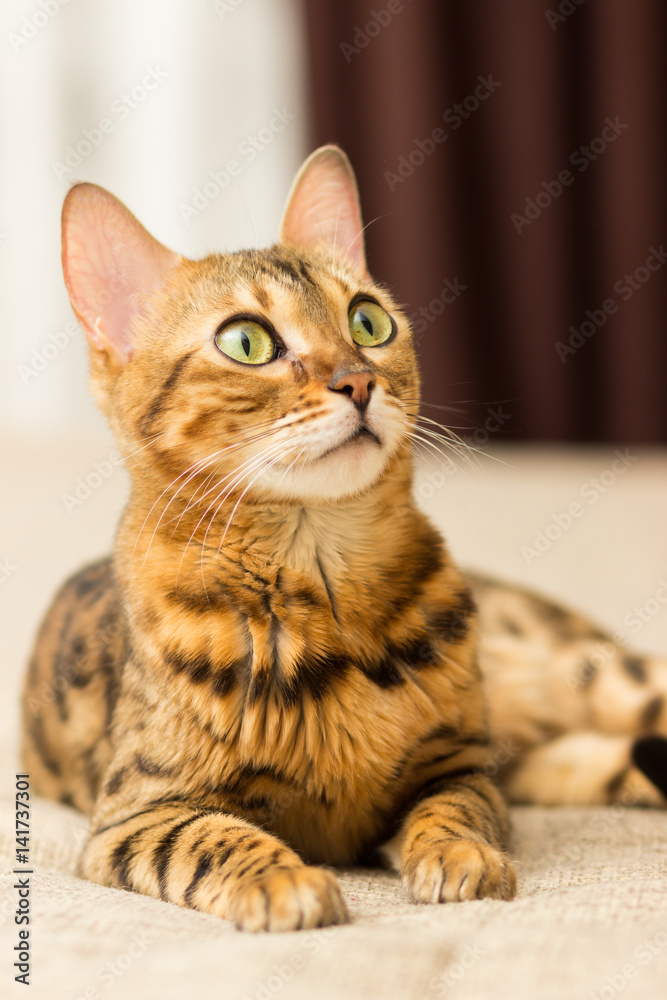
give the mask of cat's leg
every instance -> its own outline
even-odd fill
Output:
[[[309,866],[277,838],[241,818],[219,811],[206,810],[181,802],[163,802],[116,818],[94,830],[79,863],[79,874],[103,885],[129,889],[231,920],[241,929],[252,931],[284,931],[340,923],[347,919],[347,911],[334,875],[323,869]]]
[[[161,672],[152,670],[148,662],[128,661],[124,670],[123,685],[113,722],[114,752],[99,792],[91,820],[91,835],[80,860],[79,874],[103,885],[125,888],[231,920],[244,930],[291,930],[344,922],[348,914],[336,880],[329,871],[308,865],[284,842],[252,822],[252,811],[244,810],[241,789],[235,788],[236,798],[225,792],[225,778],[238,772],[239,763],[226,739],[204,725],[203,706],[194,704],[189,683],[164,685]],[[185,701],[177,701],[178,691],[185,691]]]
[[[644,737],[638,740],[631,736],[614,736],[592,731],[580,731],[565,734],[524,752],[513,761],[502,783],[511,802],[549,805],[576,804],[611,804],[667,806],[667,739],[659,736]]]
[[[406,815],[396,836],[381,851],[402,874],[404,883],[414,902],[435,903],[489,897],[509,900],[515,895],[516,879],[513,867],[503,849],[509,834],[508,810],[501,792],[484,774],[471,769],[472,773],[444,779],[430,784],[428,791]]]

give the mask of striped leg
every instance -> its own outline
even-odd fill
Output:
[[[181,803],[165,803],[149,808],[94,830],[80,861],[80,874],[98,883],[132,890],[232,920],[243,930],[291,930],[344,922],[348,917],[336,879],[326,870],[305,865],[295,853],[276,838],[250,823],[228,814],[200,809]]]
[[[445,902],[486,897],[510,899],[515,895],[516,879],[513,867],[502,849],[508,837],[509,827],[507,807],[501,793],[483,773],[476,772],[464,776],[440,779],[437,783],[429,782],[429,792],[409,812],[395,841],[385,851],[402,872],[405,886],[414,902]]]

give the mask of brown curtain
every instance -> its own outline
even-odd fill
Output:
[[[497,435],[549,440],[663,442],[667,435],[667,338],[663,320],[667,287],[667,222],[665,184],[667,4],[652,0],[305,0],[309,40],[313,145],[336,140],[348,151],[359,177],[372,273],[393,289],[415,319],[427,402],[462,406],[474,424],[484,423],[487,407],[502,404]]]

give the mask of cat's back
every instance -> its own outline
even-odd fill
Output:
[[[127,634],[113,572],[112,561],[109,556],[83,568],[63,584],[44,618],[36,640],[24,691],[23,762],[30,775],[35,792],[73,805],[87,813],[91,809],[110,754],[110,727],[127,651]]]

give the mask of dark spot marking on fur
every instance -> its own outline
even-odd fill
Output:
[[[288,594],[288,600],[292,603],[311,608],[321,608],[323,605],[323,601],[313,588],[305,586],[296,589]]]
[[[165,651],[164,658],[178,675],[185,673],[193,683],[198,684],[202,683],[210,679],[212,671],[212,666],[209,657],[204,654],[199,654],[190,658],[172,650]]]
[[[247,687],[246,696],[249,705],[253,705],[265,695],[271,683],[271,675],[266,667],[261,667],[253,671],[250,681]]]
[[[417,769],[429,768],[438,764],[444,763],[462,753],[464,748],[457,746],[449,751],[419,762],[415,765]]]
[[[138,427],[144,436],[149,437],[153,432],[153,424],[168,400],[183,370],[193,355],[193,352],[189,352],[177,360],[173,365],[170,373],[163,383],[157,394],[152,400],[149,407],[139,422]]]
[[[262,863],[263,859],[262,857],[259,858],[255,857],[250,859],[235,871],[235,877],[240,880],[244,878],[259,862]]]
[[[448,739],[455,743],[460,738],[460,734],[459,730],[446,724],[440,724],[419,740],[422,744],[436,740]]]
[[[137,830],[126,837],[116,845],[111,855],[111,865],[116,874],[118,882],[121,887],[130,888],[130,867],[131,863],[134,858],[133,848],[143,830]]]
[[[208,832],[205,832],[192,843],[189,850],[192,855],[197,852],[201,846],[206,840],[208,836]]]
[[[79,669],[71,676],[70,681],[71,686],[76,689],[82,689],[88,685],[93,678],[93,673],[84,673]]]
[[[629,768],[626,767],[607,782],[606,789],[606,794],[609,802],[611,803],[615,802],[616,798],[628,776]]]
[[[223,783],[221,790],[226,794],[236,797],[244,795],[249,791],[254,782],[263,780],[289,787],[295,787],[292,779],[271,765],[240,765]]]
[[[294,705],[306,692],[317,701],[322,699],[334,681],[342,677],[349,670],[350,662],[347,657],[339,654],[322,655],[308,654],[301,658],[296,665],[293,673],[290,677],[279,671],[275,681],[277,690],[284,703],[288,706]]]
[[[405,662],[408,666],[416,667],[430,666],[439,663],[439,658],[428,634],[422,633],[408,638],[402,643],[392,643],[388,649],[389,654]]]
[[[364,675],[377,686],[383,689],[387,689],[401,685],[405,683],[406,679],[405,675],[394,657],[387,655],[378,661],[372,663],[364,662],[359,662],[359,668]]]
[[[524,634],[523,629],[513,620],[507,617],[503,617],[501,620],[501,627],[508,633],[516,637],[522,637]]]
[[[579,686],[584,689],[590,687],[598,675],[598,669],[595,663],[588,659],[587,659],[582,662],[577,674],[577,679],[579,682]]]
[[[188,906],[192,906],[192,901],[194,894],[203,878],[210,873],[213,867],[213,855],[207,852],[200,855],[194,874],[184,893],[184,901]]]
[[[219,869],[223,869],[233,855],[236,849],[235,843],[229,844],[224,841],[219,841],[216,846],[217,846],[220,852],[216,857],[216,864]]]
[[[596,627],[559,605],[543,599],[528,592],[522,592],[533,614],[553,631],[562,642],[571,642],[581,639],[596,639],[604,641],[610,641],[608,635]]]
[[[627,674],[639,683],[645,683],[647,679],[647,674],[645,661],[642,657],[629,655],[622,658],[622,665]]]
[[[198,813],[178,822],[159,840],[152,853],[152,860],[156,867],[156,873],[158,878],[160,898],[164,900],[167,896],[167,876],[173,853],[179,839],[184,830],[200,819],[204,814]]]
[[[269,310],[271,306],[271,299],[265,286],[260,283],[255,283],[252,287],[252,293],[260,306],[266,310]]]
[[[425,585],[444,568],[445,558],[442,543],[438,535],[433,530],[418,539],[414,547],[400,556],[394,563],[385,568],[383,584],[389,596],[385,604],[384,626],[402,618],[407,608],[419,600]]]
[[[137,618],[139,625],[147,630],[152,629],[158,622],[160,617],[158,612],[154,606],[150,605],[143,605],[138,609]]]
[[[463,590],[456,595],[455,601],[450,607],[440,609],[431,616],[430,625],[440,638],[449,643],[456,643],[461,641],[467,636],[470,626],[470,621],[477,609],[470,590]]]
[[[119,884],[125,888],[132,889],[130,877],[130,866],[134,858],[134,847],[143,835],[153,828],[154,824],[150,824],[137,828],[116,845],[110,857],[111,865],[116,873]],[[140,811],[132,816],[126,817],[119,821],[99,829],[95,833],[101,833],[116,826],[120,826],[139,816],[153,813],[153,809],[146,809]]]
[[[185,802],[190,802],[190,798],[188,794],[184,793],[177,793],[171,792],[165,795],[156,797],[150,800],[151,811],[158,807],[184,803]],[[210,812],[211,810],[199,806],[200,813]]]
[[[157,762],[149,760],[141,754],[137,754],[135,758],[135,765],[139,773],[149,776],[160,777],[168,776],[174,773],[172,769],[164,766]]]
[[[60,764],[53,753],[48,743],[44,729],[44,724],[42,716],[33,716],[28,723],[28,733],[39,756],[46,769],[55,777],[58,777],[62,774]]]
[[[240,804],[244,811],[252,813],[267,812],[272,815],[276,815],[285,810],[279,804],[264,797],[260,796],[250,796],[244,799]]]
[[[304,282],[312,284],[312,280],[308,272],[294,260],[288,259],[284,256],[276,254],[271,258],[271,262],[275,270],[274,275],[290,282],[292,284],[300,284]]]
[[[443,569],[444,563],[442,544],[438,536],[434,536],[423,540],[420,548],[415,552],[410,566],[413,582],[417,582],[421,585],[426,582]]]
[[[220,669],[214,672],[211,681],[211,690],[214,696],[219,698],[223,698],[229,695],[236,687],[237,682],[236,673],[233,667]]]
[[[483,773],[480,768],[472,767],[462,767],[446,772],[427,780],[419,789],[413,801],[416,803],[451,790],[451,786],[462,779],[474,775],[478,775]]]
[[[649,730],[653,728],[662,714],[665,704],[664,696],[658,695],[650,699],[642,711],[640,725],[642,729]]]
[[[405,667],[422,668],[438,663],[438,657],[427,633],[419,633],[408,637],[401,642],[392,642],[387,644],[384,657],[373,663],[359,662],[359,669],[374,683],[383,688],[389,688],[404,683],[406,679]]]
[[[667,738],[661,736],[653,735],[636,740],[632,748],[632,758],[634,763],[667,799]]]
[[[471,829],[478,830],[483,820],[479,813],[465,804],[457,801],[448,803],[448,809],[455,810],[458,815],[453,817]]]
[[[113,575],[111,558],[107,557],[87,566],[68,579],[63,589],[73,588],[77,598],[81,600],[90,596],[95,600],[108,588],[113,585]]]
[[[474,775],[481,775],[485,774],[483,768],[472,766],[464,766],[462,767],[454,768],[442,775],[451,781],[454,781]]]
[[[202,655],[197,657],[188,665],[188,675],[194,684],[198,684],[207,681],[211,678],[212,668],[210,660],[206,657]]]
[[[116,793],[120,788],[127,773],[127,769],[123,766],[113,774],[107,781],[104,789],[107,794],[112,795]]]
[[[72,638],[70,650],[72,656],[76,658],[84,656],[86,649],[86,641],[83,636],[77,635]]]
[[[215,589],[196,591],[188,591],[181,588],[168,591],[165,596],[168,601],[190,611],[204,613],[221,609],[229,604],[227,598],[220,592]]]

